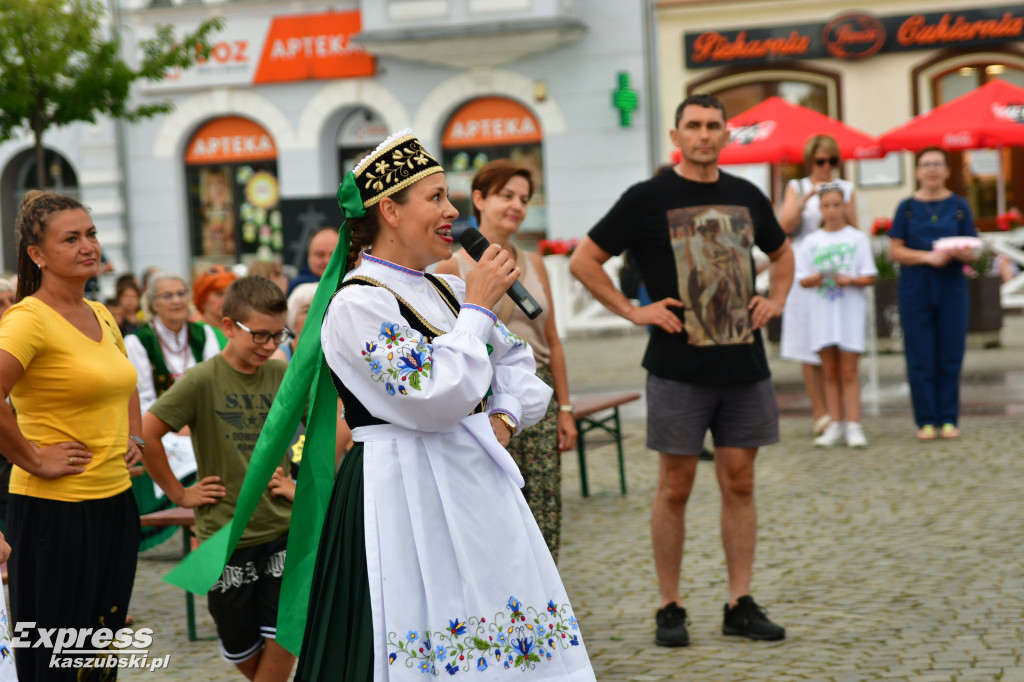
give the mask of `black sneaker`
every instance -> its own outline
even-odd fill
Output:
[[[724,610],[723,635],[737,635],[746,637],[753,640],[772,641],[784,640],[785,636],[785,629],[769,620],[765,609],[759,606],[749,594],[740,598],[736,606],[731,609],[727,603]]]
[[[685,609],[679,607],[674,601],[657,611],[656,621],[657,625],[655,642],[657,646],[668,647],[684,647],[690,644],[687,628],[689,622]]]

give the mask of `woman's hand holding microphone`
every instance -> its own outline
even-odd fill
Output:
[[[475,305],[492,310],[520,275],[520,271],[515,265],[515,260],[509,252],[502,249],[496,244],[492,244],[485,249],[478,261],[476,267],[467,274],[465,303]]]

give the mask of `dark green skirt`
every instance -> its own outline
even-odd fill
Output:
[[[340,682],[367,682],[373,679],[373,629],[365,546],[363,474],[363,445],[357,442],[344,457],[334,485],[322,532],[311,588],[306,628],[295,680],[299,682],[335,681]]]

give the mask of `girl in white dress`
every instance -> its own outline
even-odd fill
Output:
[[[541,680],[595,680],[576,620],[546,544],[519,490],[524,482],[505,447],[510,437],[543,417],[552,390],[536,377],[532,351],[490,312],[519,274],[511,255],[492,244],[466,279],[425,274],[427,266],[452,257],[451,223],[458,215],[450,202],[443,170],[410,133],[387,139],[346,178],[339,197],[358,189],[366,215],[353,218],[345,205],[351,237],[348,275],[327,309],[321,332],[323,350],[356,442],[343,459],[327,513],[313,579],[307,624],[296,679],[362,682],[471,674],[480,679],[519,677]]]
[[[860,385],[858,361],[865,348],[866,306],[864,288],[874,284],[877,273],[868,236],[846,222],[844,196],[841,186],[826,183],[818,191],[823,222],[821,228],[806,237],[797,250],[795,278],[803,289],[811,294],[807,302],[809,346],[820,356],[827,405],[831,422],[814,443],[819,446],[835,446],[843,442],[852,447],[865,447],[867,443],[861,424]]]
[[[822,218],[817,189],[824,184],[836,182],[842,190],[845,203],[846,223],[857,227],[857,222],[854,208],[854,188],[851,182],[832,178],[840,163],[840,153],[837,141],[829,135],[813,135],[807,141],[804,151],[804,160],[809,176],[788,182],[785,192],[779,222],[789,235],[795,254],[803,239],[821,226]],[[825,399],[822,372],[817,354],[810,346],[808,332],[810,321],[807,308],[811,293],[801,287],[793,286],[790,290],[783,312],[781,328],[780,355],[784,358],[802,363],[802,372],[805,388],[810,399],[815,435],[822,434],[830,420]]]

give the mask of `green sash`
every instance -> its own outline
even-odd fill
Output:
[[[337,398],[320,342],[322,323],[330,299],[342,281],[350,242],[350,234],[343,223],[339,241],[314,296],[296,351],[285,374],[255,448],[239,496],[232,521],[204,542],[165,577],[167,582],[197,594],[206,594],[221,575],[273,474],[289,444],[308,403],[309,411],[303,455],[293,509],[278,614],[277,642],[297,656],[301,648],[312,578],[323,522],[333,485],[337,406]],[[349,172],[338,191],[339,202],[346,218],[363,216],[365,212],[354,176]]]

